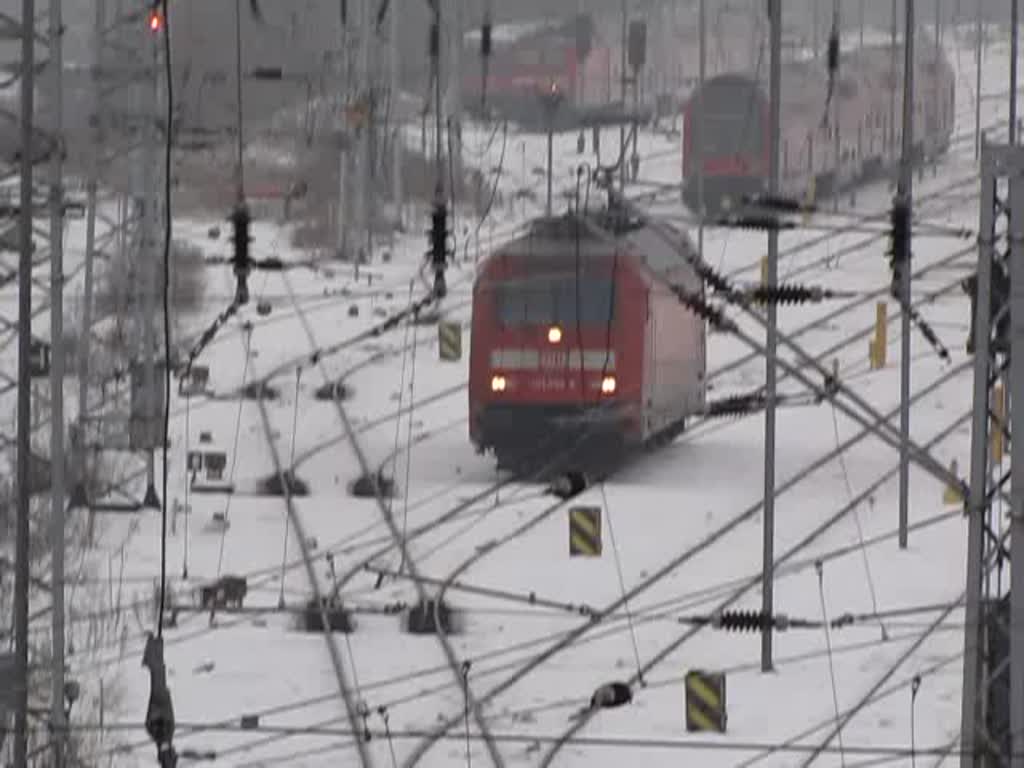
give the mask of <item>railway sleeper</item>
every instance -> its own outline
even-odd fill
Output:
[[[433,635],[438,633],[438,625],[440,625],[440,631],[446,635],[457,634],[462,630],[454,610],[443,599],[439,605],[435,599],[428,599],[410,607],[406,613],[405,620],[405,627],[408,634],[425,635]]]
[[[304,632],[321,633],[325,631],[338,632],[345,634],[351,634],[355,629],[355,623],[350,611],[344,608],[340,602],[328,597],[322,597],[318,600],[314,598],[307,602],[300,618],[301,628]],[[324,619],[326,615],[328,626],[324,628]]]
[[[309,496],[310,488],[307,482],[295,474],[293,470],[285,470],[280,473],[274,473],[265,478],[260,485],[262,494],[272,496]]]
[[[357,498],[366,498],[370,499],[379,497],[386,498],[392,498],[395,494],[395,484],[393,479],[385,475],[382,471],[370,474],[364,474],[355,479],[350,486],[350,493]]]

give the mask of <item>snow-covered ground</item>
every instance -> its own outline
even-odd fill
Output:
[[[897,548],[897,453],[826,402],[778,411],[775,606],[792,617],[821,623],[847,613],[865,617],[827,633],[820,626],[775,633],[775,672],[760,672],[758,635],[727,633],[678,621],[724,607],[759,609],[763,486],[763,418],[756,416],[696,424],[669,447],[638,460],[578,500],[603,508],[605,541],[601,558],[568,558],[566,513],[540,486],[511,483],[495,491],[493,461],[474,454],[467,436],[467,361],[439,362],[435,327],[407,325],[366,340],[359,335],[424,292],[418,271],[426,240],[418,233],[389,244],[390,262],[375,261],[357,282],[345,266],[253,275],[253,300],[201,355],[217,394],[268,378],[281,397],[265,404],[226,397],[173,398],[168,501],[192,505],[169,532],[167,562],[176,604],[193,605],[195,588],[225,574],[248,576],[247,612],[210,615],[185,609],[164,634],[180,751],[214,752],[223,766],[353,766],[364,725],[374,737],[363,745],[376,765],[402,764],[442,722],[453,725],[419,764],[441,766],[490,762],[480,723],[508,765],[538,765],[557,747],[553,765],[610,766],[631,758],[646,766],[802,765],[823,744],[818,764],[868,764],[909,765],[912,738],[924,763],[937,764],[959,731],[962,611],[929,609],[883,618],[875,614],[958,602],[964,587],[966,525],[957,508],[943,505],[943,486],[918,469],[911,470],[910,546]],[[781,235],[781,276],[849,293],[826,304],[780,308],[780,332],[830,368],[863,399],[886,414],[898,405],[898,316],[891,301],[888,363],[871,372],[867,350],[878,302],[888,296],[886,214],[891,192],[882,183],[860,191],[855,209],[814,217],[805,231]],[[153,624],[153,582],[161,564],[158,514],[100,519],[91,605],[72,604],[73,637],[107,633],[91,658],[70,660],[91,702],[107,690],[104,748],[117,766],[152,764],[154,751],[142,727],[150,681],[139,665],[146,632]],[[912,435],[944,464],[968,465],[970,378],[965,349],[969,307],[957,284],[976,262],[972,242],[933,229],[915,240],[915,300],[952,355],[947,365],[915,333],[912,388],[927,391],[913,407]],[[455,233],[460,257],[450,271],[445,313],[468,327],[474,261],[543,207],[545,139],[483,126],[466,131],[466,155],[501,192],[483,226],[459,211]],[[361,472],[342,420],[350,420],[368,466],[395,476],[399,493],[383,503],[409,540],[406,574],[414,570],[432,596],[449,577],[458,579],[445,596],[462,618],[462,631],[450,637],[454,667],[436,637],[407,635],[391,607],[418,599],[408,577],[379,579],[363,566],[398,572],[403,564],[377,502],[351,497],[346,486]],[[950,50],[959,74],[957,137],[950,155],[916,184],[918,218],[942,228],[976,227],[978,186],[973,153],[973,55]],[[324,635],[296,630],[297,611],[311,595],[301,544],[306,543],[321,593],[337,589],[357,620],[355,632],[330,636],[352,699],[364,713],[353,735]],[[646,133],[641,136],[640,183],[627,189],[656,215],[686,222],[679,199],[679,138]],[[709,340],[710,397],[747,392],[763,383],[764,362],[735,337],[715,332]],[[727,674],[728,733],[687,734],[683,678],[693,668]],[[764,234],[708,230],[705,246],[707,261],[738,280],[756,280],[765,246]],[[186,449],[197,449],[201,431],[228,453],[228,474],[240,491],[231,497],[187,492]],[[992,48],[985,58],[983,123],[996,138],[1005,119],[1006,51]],[[576,731],[574,718],[600,683],[634,678],[643,675],[630,706],[598,712]],[[586,154],[577,155],[576,135],[556,136],[556,209],[564,209],[580,162],[594,163],[588,132]],[[275,459],[311,485],[289,517],[285,499],[256,495],[256,485],[274,473]],[[254,253],[298,261],[281,229],[255,224]],[[227,267],[210,267],[207,287],[211,319],[234,290]],[[208,248],[211,221],[176,221],[175,236]],[[313,397],[321,384],[343,378],[352,394],[339,405]],[[781,359],[819,384],[822,378],[783,343]],[[602,162],[608,163],[618,146],[618,130],[602,133]],[[105,626],[116,605],[140,607],[113,630]],[[761,326],[731,310],[744,331],[760,339]],[[807,392],[795,377],[782,373],[780,391]],[[79,727],[99,726],[92,705],[80,714]],[[480,706],[465,727],[466,689]],[[266,318],[254,311],[260,296],[274,305]],[[242,729],[242,715],[259,715],[257,728]],[[230,521],[226,532],[211,525],[216,512]],[[839,711],[842,737],[830,739]]]

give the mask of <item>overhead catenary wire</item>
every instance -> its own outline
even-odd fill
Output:
[[[409,503],[411,488],[411,471],[413,447],[413,430],[415,419],[415,387],[417,336],[418,324],[414,321],[410,323],[412,327],[412,342],[410,352],[409,402],[406,449],[405,477],[403,491],[403,517],[401,534],[403,539],[407,538],[408,525]],[[406,549],[402,548],[400,571],[404,570],[405,565]],[[400,423],[400,418],[396,420],[396,425]]]

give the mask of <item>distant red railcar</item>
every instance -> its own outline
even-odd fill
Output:
[[[669,439],[683,429],[686,418],[703,410],[705,395],[705,322],[680,303],[673,286],[701,291],[701,282],[684,255],[693,246],[684,234],[612,212],[541,220],[485,261],[474,285],[469,389],[470,437],[479,452],[494,452],[501,467],[515,468],[571,462],[615,462],[625,451]]]
[[[830,101],[828,75],[822,61],[785,61],[781,75],[780,190],[786,196],[806,199],[851,187],[896,166],[901,156],[903,48],[894,55],[889,45],[872,45],[843,54]],[[703,165],[703,196],[706,207],[712,210],[737,204],[746,196],[767,192],[770,157],[769,104],[766,68],[757,74],[731,73],[709,78],[686,104],[683,146],[684,198],[692,209],[698,208],[698,169]],[[917,159],[938,157],[948,149],[955,121],[955,74],[945,55],[923,40],[917,47],[914,71],[915,108],[913,146]],[[701,119],[704,129],[700,158],[696,139]],[[896,108],[895,123],[889,121],[893,104]],[[898,64],[895,73],[890,63],[895,59]]]

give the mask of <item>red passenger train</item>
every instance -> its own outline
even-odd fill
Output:
[[[684,255],[693,246],[684,235],[619,211],[539,220],[522,236],[504,246],[484,263],[474,285],[469,389],[470,437],[479,452],[493,451],[500,467],[519,469],[575,461],[578,466],[616,462],[627,450],[664,441],[681,431],[687,417],[703,410],[705,395],[705,323],[678,300],[673,285],[700,292],[703,285]]]
[[[896,51],[897,71],[892,71],[893,51],[887,44],[857,49],[841,57],[830,103],[827,71],[822,61],[795,61],[783,63],[781,82],[780,193],[791,198],[809,199],[866,181],[897,165],[901,154],[903,49]],[[763,75],[726,74],[706,80],[703,90],[695,92],[686,106],[683,152],[684,198],[691,210],[698,207],[698,170],[703,163],[705,207],[711,211],[738,203],[745,196],[767,192],[770,148],[768,82]],[[917,159],[935,157],[947,151],[955,122],[955,74],[945,55],[923,40],[917,47],[914,74],[914,152]],[[700,119],[703,123],[703,158],[699,160],[696,139]],[[895,103],[895,126],[890,121],[890,111]]]

